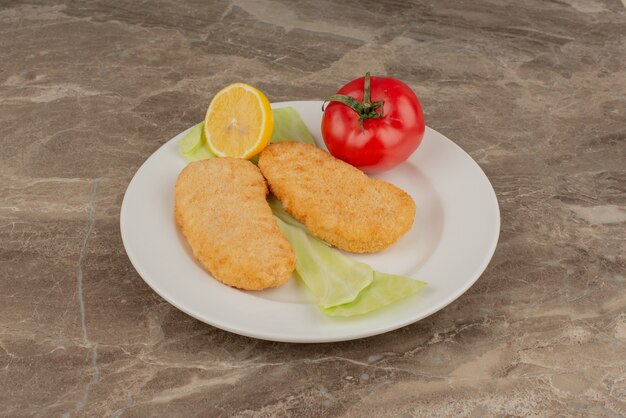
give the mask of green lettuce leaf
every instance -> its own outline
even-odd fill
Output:
[[[407,297],[416,292],[427,284],[424,282],[401,276],[378,272],[375,272],[373,281],[370,286],[364,289],[354,301],[341,305],[321,309],[326,315],[334,317],[346,317],[364,314],[381,308],[399,300]]]
[[[286,107],[284,108],[273,109],[274,123],[274,128],[270,142],[275,143],[287,141],[292,141],[308,143],[316,146],[316,142],[297,111],[291,107]]]
[[[178,144],[180,153],[190,162],[208,159],[216,156],[211,151],[208,145],[204,131],[204,121],[192,127],[189,131]]]
[[[289,215],[275,196],[269,196],[268,201],[279,226],[289,241],[296,255],[296,274],[305,284],[315,297],[320,308],[324,314],[334,317],[347,317],[364,314],[381,308],[411,295],[423,287],[427,283],[402,276],[375,271],[369,266],[354,260],[325,242],[309,234],[305,226]]]
[[[278,217],[274,217],[291,245],[296,255],[296,274],[306,285],[316,299],[318,304],[322,308],[326,308],[347,303],[356,299],[361,291],[372,283],[374,275],[370,266],[353,260],[321,240],[310,235],[303,229],[283,221]]]

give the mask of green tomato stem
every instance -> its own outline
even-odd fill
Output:
[[[365,132],[364,130],[363,121],[367,119],[376,119],[382,117],[384,114],[383,100],[371,103],[370,73],[368,71],[364,78],[364,90],[363,101],[361,102],[350,96],[337,94],[331,96],[327,98],[322,107],[323,112],[325,109],[326,102],[339,102],[349,107],[359,115],[359,124],[363,133]],[[379,107],[380,109],[380,113],[376,112]]]

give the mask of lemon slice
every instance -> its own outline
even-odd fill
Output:
[[[261,91],[249,85],[242,83],[234,83],[219,91],[212,100],[206,114],[204,127],[208,145],[213,153],[221,157],[232,157],[248,159],[260,152],[268,143],[272,134],[274,122],[269,101]]]

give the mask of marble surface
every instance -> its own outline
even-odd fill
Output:
[[[404,1],[290,2],[285,0],[155,1],[16,1],[0,2],[0,416],[305,416],[626,416],[626,7],[620,0],[438,1],[410,3]],[[119,232],[119,209],[126,186],[138,166],[165,141],[201,119],[212,95],[222,86],[241,79],[262,88],[272,101],[324,98],[367,70],[400,78],[412,86],[422,100],[428,124],[456,141],[478,161],[493,183],[501,206],[502,226],[499,246],[487,271],[465,295],[439,313],[398,331],[362,340],[334,344],[298,345],[257,341],[212,328],[177,311],[144,284],[125,255]]]

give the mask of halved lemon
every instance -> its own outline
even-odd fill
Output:
[[[269,101],[261,91],[245,83],[234,83],[219,91],[210,103],[206,114],[204,127],[208,145],[213,153],[221,157],[232,157],[248,159],[259,153],[268,143],[272,133],[274,121]]]

